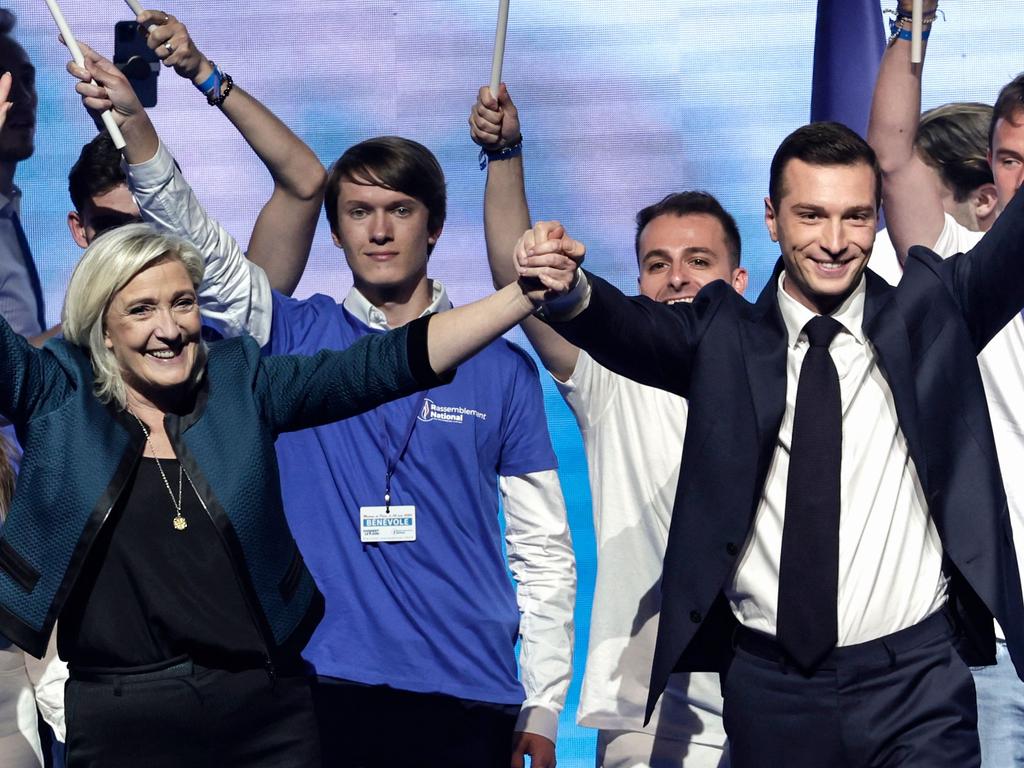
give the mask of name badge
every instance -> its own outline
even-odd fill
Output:
[[[360,507],[360,538],[362,543],[402,542],[416,540],[416,528],[415,507],[411,505],[391,506],[390,511],[384,506]]]

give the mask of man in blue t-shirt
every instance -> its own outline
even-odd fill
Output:
[[[537,370],[529,357],[514,345],[499,339],[460,368],[454,382],[337,424],[282,436],[278,443],[286,509],[296,540],[327,601],[326,614],[304,654],[318,672],[317,697],[325,764],[361,766],[432,765],[505,768],[530,753],[534,766],[553,766],[557,720],[570,678],[575,570],[567,522],[545,418]],[[445,219],[445,182],[437,160],[422,144],[387,136],[351,147],[330,170],[325,205],[333,236],[352,270],[354,286],[341,306],[322,294],[301,302],[274,294],[269,350],[275,353],[306,353],[346,347],[362,337],[450,307],[443,285],[427,277],[427,264]],[[498,494],[504,502],[508,561],[519,588],[513,591],[502,554]],[[513,648],[521,637],[522,685],[517,677]]]

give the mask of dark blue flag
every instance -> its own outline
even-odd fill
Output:
[[[814,56],[811,108],[811,121],[832,120],[845,124],[865,137],[873,90],[881,57],[884,53],[886,38],[879,0],[818,0]]]

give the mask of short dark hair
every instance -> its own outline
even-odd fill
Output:
[[[953,191],[956,202],[964,202],[977,187],[993,182],[992,170],[987,158],[987,134],[994,108],[986,104],[974,102],[956,102],[939,106],[922,114],[915,140],[916,147],[923,161],[938,172],[944,183]]]
[[[106,132],[102,132],[85,145],[82,149],[78,159],[72,167],[68,175],[69,193],[75,209],[82,214],[92,198],[105,193],[126,182],[126,177],[121,166],[121,155]]]
[[[338,201],[342,181],[378,186],[405,194],[422,202],[428,210],[428,230],[432,233],[440,230],[446,218],[446,182],[440,165],[433,153],[420,143],[400,137],[384,136],[363,141],[351,147],[332,165],[328,177],[325,196],[325,210],[332,233],[338,235]]]
[[[988,149],[993,149],[994,134],[997,122],[1001,119],[1016,123],[1015,117],[1018,112],[1024,112],[1024,73],[1021,73],[1001,89],[994,106],[988,133]]]
[[[782,141],[772,160],[770,169],[769,198],[776,210],[784,193],[782,176],[789,161],[797,159],[809,164],[819,166],[852,166],[864,163],[871,168],[875,177],[876,208],[880,205],[882,188],[881,171],[874,151],[857,133],[840,123],[825,121],[811,123],[795,130]]]
[[[741,256],[741,239],[739,230],[733,217],[729,214],[715,197],[705,191],[684,191],[670,194],[658,202],[642,209],[636,216],[635,250],[638,261],[641,259],[640,242],[642,231],[655,218],[666,215],[683,216],[694,214],[707,214],[717,219],[723,230],[733,268],[739,268]]]
[[[0,36],[9,36],[12,32],[17,22],[17,15],[12,11],[5,8],[0,8]]]

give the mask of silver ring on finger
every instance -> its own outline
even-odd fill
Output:
[[[166,49],[169,54],[174,52],[174,48],[170,42],[168,41],[163,44],[165,49]]]

